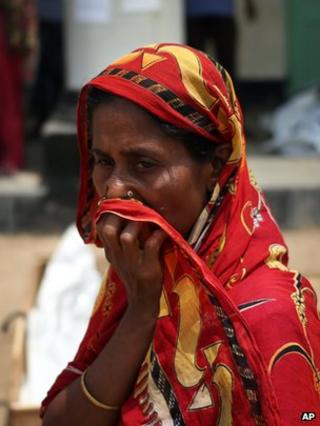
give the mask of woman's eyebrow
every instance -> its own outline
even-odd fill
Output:
[[[107,154],[101,150],[97,148],[91,148],[91,150],[90,150],[92,154],[95,154],[99,156],[105,156],[109,155]]]
[[[143,147],[138,147],[130,148],[131,147],[124,149],[123,152],[124,153],[128,155],[133,157],[142,156],[153,156],[159,154],[159,151],[154,149],[150,149]]]
[[[158,150],[146,148],[147,147],[127,147],[129,148],[124,148],[121,153],[131,157],[146,156],[150,156],[159,155],[160,153]],[[92,148],[90,153],[100,156],[108,156],[109,154],[98,148]]]

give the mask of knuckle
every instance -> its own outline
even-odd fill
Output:
[[[111,239],[115,238],[117,234],[117,231],[115,227],[107,223],[102,226],[101,231],[105,236],[106,238]]]
[[[151,238],[147,240],[145,244],[145,249],[149,251],[149,252],[153,252],[157,250],[158,246],[157,241],[155,241],[155,240]]]
[[[120,236],[120,239],[121,243],[127,244],[131,244],[133,243],[135,239],[133,235],[127,232],[123,232]]]

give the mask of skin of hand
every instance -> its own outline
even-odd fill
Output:
[[[152,309],[157,315],[162,286],[162,269],[159,258],[159,254],[160,248],[166,236],[162,230],[158,229],[154,230],[147,238],[143,238],[143,227],[147,226],[141,222],[127,221],[115,215],[107,214],[102,216],[97,225],[97,232],[104,246],[106,257],[124,283],[127,294],[128,304],[141,309]]]

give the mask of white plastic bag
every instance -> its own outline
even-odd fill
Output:
[[[35,308],[31,310],[28,317],[27,338],[27,373],[20,397],[21,402],[31,404],[39,404],[57,376],[73,357],[84,334],[102,278],[96,267],[96,262],[94,254],[91,248],[85,245],[79,235],[75,225],[71,225],[65,232],[54,254],[50,260],[41,283]]]

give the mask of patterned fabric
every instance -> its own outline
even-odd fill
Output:
[[[299,424],[304,411],[320,411],[320,353],[319,349],[320,323],[316,308],[316,295],[310,284],[296,272],[287,269],[287,249],[279,230],[247,165],[241,112],[229,74],[206,55],[186,46],[171,44],[160,44],[139,49],[116,61],[86,86],[81,92],[78,113],[78,131],[81,155],[81,188],[79,201],[78,228],[85,241],[99,243],[95,231],[95,223],[103,212],[112,212],[128,219],[154,222],[170,236],[163,250],[164,270],[164,284],[159,317],[151,348],[142,366],[133,392],[122,408],[120,425],[262,425]],[[232,152],[213,191],[211,199],[198,219],[187,242],[157,213],[135,201],[110,200],[99,203],[91,179],[93,162],[90,154],[87,124],[86,99],[90,85],[122,96],[140,105],[163,120],[205,136],[214,143],[229,142],[232,146]],[[126,307],[124,287],[112,268],[98,297],[86,334],[75,358],[60,375],[43,403],[42,413],[57,393],[75,379],[95,358],[112,334]]]

